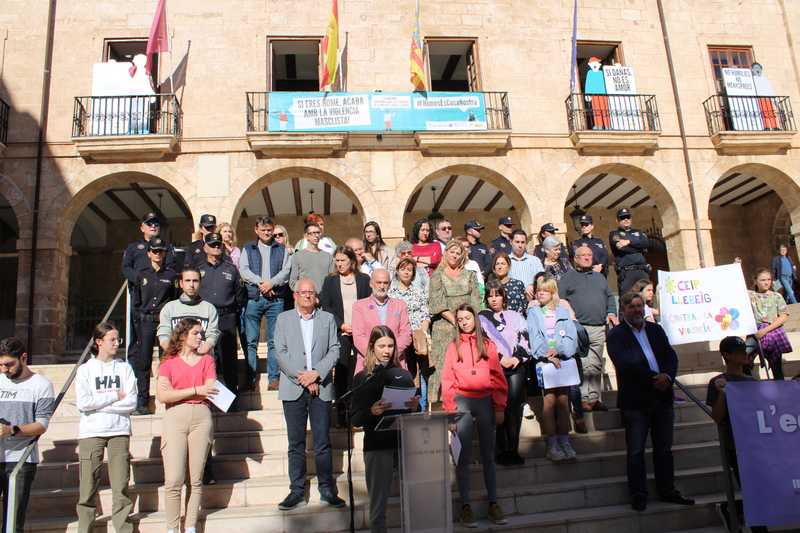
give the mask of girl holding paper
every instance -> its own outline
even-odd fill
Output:
[[[178,533],[180,525],[181,491],[186,475],[187,456],[190,481],[190,493],[186,506],[185,533],[196,533],[196,526],[203,488],[203,472],[213,436],[213,423],[207,400],[218,391],[215,387],[216,375],[214,360],[210,355],[199,355],[197,350],[202,341],[201,321],[185,317],[174,327],[166,350],[160,364],[156,398],[167,406],[163,419],[161,447],[165,476],[166,517],[168,533]]]
[[[442,373],[442,396],[444,410],[465,413],[456,424],[451,425],[451,431],[455,432],[462,446],[456,470],[456,476],[462,503],[460,522],[467,527],[476,527],[477,523],[470,505],[470,470],[472,459],[472,440],[474,427],[477,426],[484,477],[489,503],[488,518],[497,525],[506,523],[502,509],[497,502],[495,452],[495,425],[503,425],[508,395],[508,387],[495,344],[484,336],[475,308],[468,304],[463,304],[457,307],[455,315],[458,332],[455,339],[447,347]]]
[[[386,533],[385,516],[386,504],[390,494],[394,471],[397,460],[398,436],[396,431],[375,431],[375,427],[389,407],[386,402],[382,401],[384,385],[391,380],[392,387],[401,387],[414,388],[414,381],[410,373],[399,365],[395,337],[391,329],[385,326],[375,326],[372,330],[369,338],[364,370],[354,376],[351,418],[354,426],[364,427],[364,452],[367,488],[370,500],[370,527],[372,533]],[[418,395],[405,404],[409,411],[416,411],[419,403]]]
[[[541,376],[539,370],[545,365],[552,365],[559,369],[562,361],[572,358],[577,350],[577,335],[575,326],[568,310],[559,304],[559,300],[557,282],[553,279],[544,278],[537,286],[535,305],[529,309],[527,323],[532,355],[537,361],[537,376]],[[541,381],[539,384],[544,390],[542,429],[547,438],[547,448],[546,457],[553,462],[559,462],[576,459],[576,453],[569,440],[569,387],[545,388]]]

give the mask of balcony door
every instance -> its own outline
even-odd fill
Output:
[[[429,85],[432,91],[455,91],[460,92],[481,91],[480,71],[477,52],[477,43],[475,39],[452,38],[428,38],[425,43],[426,50],[428,57],[428,66],[430,81]]]
[[[715,87],[717,94],[725,94],[725,87],[722,72],[722,68],[750,68],[753,62],[753,55],[751,47],[709,47],[709,54],[714,77]]]

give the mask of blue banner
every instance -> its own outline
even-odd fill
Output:
[[[384,93],[271,92],[269,96],[269,108],[268,128],[269,132],[317,132],[328,131],[335,132],[368,131],[383,132],[392,131],[446,131],[487,130],[487,123],[484,93],[471,92]]]

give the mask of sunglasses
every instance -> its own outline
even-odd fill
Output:
[[[153,227],[158,227],[160,226],[160,222],[156,221],[147,221],[149,222],[145,222],[145,225]]]
[[[618,220],[630,220],[631,218],[631,216],[629,215],[625,215],[620,217],[619,216]]]
[[[152,249],[148,251],[152,252],[151,253],[159,254],[163,254],[167,251],[163,249]]]
[[[580,224],[581,227],[586,227],[592,224],[587,222],[583,222],[581,223]]]
[[[444,227],[439,228],[444,231],[452,231],[452,226],[446,226]]]
[[[274,233],[273,235],[274,237],[278,237],[280,238],[285,237],[285,234],[281,232],[282,233]]]
[[[214,242],[216,243],[207,243],[208,246],[212,248],[220,248],[222,245],[222,243]]]

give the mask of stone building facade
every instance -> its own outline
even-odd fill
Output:
[[[182,113],[179,132],[108,138],[75,135],[76,98],[92,94],[92,65],[105,59],[109,42],[146,38],[157,1],[58,1],[55,16],[47,131],[41,158],[36,156],[46,50],[48,2],[5,0],[0,15],[0,97],[9,104],[8,135],[0,160],[0,205],[6,236],[1,259],[17,272],[3,298],[15,298],[7,325],[24,337],[32,322],[35,354],[62,354],[77,323],[107,306],[122,280],[118,267],[125,244],[138,236],[138,216],[153,203],[165,212],[172,241],[185,245],[203,212],[233,223],[242,241],[250,240],[254,216],[272,211],[296,241],[300,236],[302,214],[312,207],[329,215],[327,231],[338,241],[360,233],[364,221],[377,220],[387,241],[403,239],[414,221],[437,207],[459,229],[468,218],[478,218],[487,226],[484,241],[494,237],[497,217],[511,214],[533,234],[544,222],[554,222],[567,240],[576,234],[569,216],[577,203],[594,216],[600,237],[608,236],[617,206],[633,208],[635,225],[655,231],[666,247],[665,268],[686,268],[722,263],[741,255],[747,272],[768,262],[777,239],[789,240],[800,232],[800,160],[793,122],[777,131],[711,132],[703,102],[719,92],[709,50],[749,51],[788,106],[800,101],[796,32],[800,25],[800,3],[783,1],[665,0],[664,13],[686,135],[682,137],[656,0],[580,0],[577,35],[583,51],[611,50],[636,72],[638,93],[654,97],[660,128],[622,133],[577,128],[568,120],[572,14],[572,1],[521,2],[514,0],[424,0],[421,24],[425,40],[469,42],[475,76],[469,89],[506,93],[510,127],[478,132],[355,134],[248,132],[246,91],[271,91],[278,71],[273,39],[321,38],[327,23],[329,2],[314,0],[169,1],[168,19],[174,53],[160,55],[159,78],[163,81],[178,64],[185,63],[185,82],[176,91]],[[340,9],[348,91],[410,91],[408,57],[415,3],[345,0]],[[37,259],[32,270],[33,216],[38,211]],[[34,206],[37,160],[40,164],[40,204]],[[34,307],[29,307],[30,272],[35,271]],[[683,142],[694,182],[688,180]],[[445,46],[453,59],[461,52]]]

